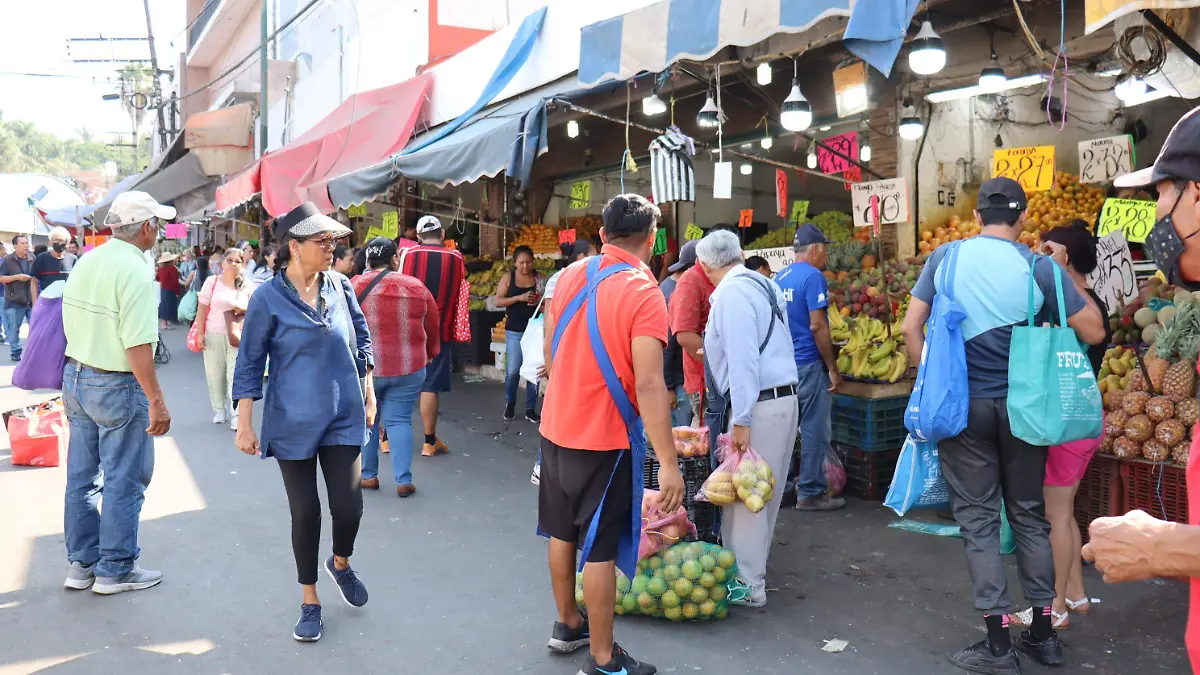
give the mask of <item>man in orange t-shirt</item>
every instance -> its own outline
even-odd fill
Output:
[[[645,263],[652,254],[659,210],[640,195],[620,195],[604,208],[601,257],[577,261],[561,273],[545,321],[545,364],[550,375],[542,413],[542,459],[539,492],[539,531],[550,537],[549,564],[558,614],[548,648],[567,654],[590,644],[591,655],[579,672],[588,675],[652,675],[657,669],[633,659],[613,641],[616,562],[634,566],[639,528],[633,501],[640,501],[642,467],[634,462],[645,453],[642,425],[659,459],[660,508],[669,514],[681,505],[684,488],[672,439],[670,397],[663,378],[663,350],[668,338],[666,303]],[[585,598],[589,616],[583,617],[574,598],[577,549],[583,548]],[[610,391],[600,363],[609,361],[619,387]],[[600,344],[589,332],[594,318]],[[587,300],[581,305],[571,302],[583,293]]]

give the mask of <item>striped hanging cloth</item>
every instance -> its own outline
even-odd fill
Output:
[[[691,158],[695,153],[694,141],[675,126],[672,126],[650,143],[650,156],[653,200],[657,204],[678,201],[695,201],[695,173]]]

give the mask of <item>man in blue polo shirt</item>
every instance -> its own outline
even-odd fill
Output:
[[[1036,260],[1033,251],[1015,241],[1022,230],[1027,202],[1022,187],[1010,178],[990,178],[979,189],[976,216],[983,228],[979,236],[938,248],[928,260],[913,291],[902,329],[911,360],[919,358],[924,348],[923,329],[936,294],[947,291],[937,273],[950,248],[958,247],[953,280],[953,297],[967,315],[962,323],[970,400],[967,427],[959,436],[938,443],[941,470],[948,486],[955,518],[961,527],[977,609],[984,614],[987,639],[947,656],[951,663],[967,671],[986,673],[1020,673],[1019,660],[1009,633],[1008,616],[1013,610],[1007,588],[1007,571],[1000,551],[1001,507],[1006,508],[1018,547],[1018,570],[1025,597],[1033,606],[1031,629],[1022,632],[1016,646],[1044,666],[1063,663],[1062,647],[1051,625],[1051,607],[1055,594],[1055,569],[1043,494],[1047,448],[1030,445],[1012,434],[1007,411],[1009,353],[1013,326],[1027,322],[1031,270],[1033,275],[1035,322],[1038,326],[1058,315],[1054,268],[1067,264],[1065,247],[1047,242]],[[1063,306],[1070,326],[1082,342],[1093,345],[1104,341],[1104,319],[1094,302],[1061,269]]]
[[[845,499],[829,497],[823,464],[831,441],[831,413],[832,395],[841,385],[842,379],[836,366],[836,353],[832,343],[826,312],[828,292],[827,282],[822,272],[827,256],[827,240],[815,225],[808,223],[798,226],[794,240],[795,262],[779,272],[775,280],[782,289],[787,303],[788,319],[799,378],[797,390],[801,416],[800,426],[801,450],[800,470],[796,489],[796,509],[807,511],[826,511],[843,508]]]

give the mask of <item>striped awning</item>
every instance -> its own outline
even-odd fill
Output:
[[[802,33],[825,19],[840,17],[848,19],[843,38],[847,49],[887,76],[897,55],[917,4],[917,0],[662,0],[629,13],[586,26],[581,31],[579,81],[589,87],[608,79],[627,80],[642,72],[660,72],[681,59],[703,61],[727,46],[751,46],[776,35]]]

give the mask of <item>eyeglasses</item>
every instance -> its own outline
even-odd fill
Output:
[[[313,238],[304,239],[303,241],[316,244],[323,249],[334,249],[336,246],[337,239],[333,237],[315,237]]]

